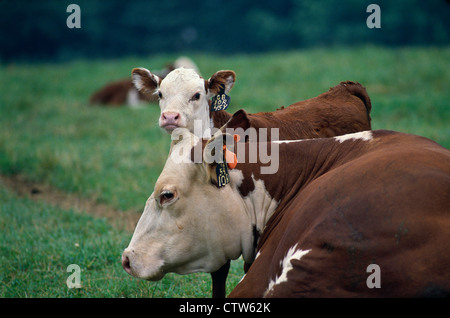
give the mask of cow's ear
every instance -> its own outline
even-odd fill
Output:
[[[213,184],[219,187],[223,186],[230,181],[229,180],[228,169],[234,169],[238,163],[236,154],[231,149],[235,149],[235,143],[239,141],[240,137],[237,135],[232,135],[227,133],[223,133],[220,129],[214,136],[209,139],[204,148],[203,157],[203,164],[206,170],[207,179]]]
[[[134,68],[132,71],[132,81],[136,89],[140,92],[146,94],[153,94],[159,87],[161,80],[159,77],[153,74],[148,70],[144,68]]]
[[[245,131],[246,130],[251,126],[250,121],[250,120],[247,113],[244,109],[239,109],[241,110],[236,111],[229,120],[226,124],[226,128],[232,128],[234,129],[241,128]]]
[[[235,72],[230,70],[223,70],[215,73],[207,80],[205,84],[207,89],[207,93],[211,95],[211,96],[216,95],[220,93],[221,89],[223,89],[225,94],[228,94],[231,90],[235,82],[236,76]]]
[[[214,135],[207,141],[205,146],[203,150],[203,165],[205,169],[207,181],[217,186],[218,182],[217,176],[215,172],[217,164],[223,161],[223,139],[220,129],[219,132]]]
[[[224,125],[226,128],[225,130],[230,133],[239,135],[241,141],[248,142],[249,140],[249,134],[246,130],[251,127],[251,124],[250,119],[246,111],[242,109],[240,109],[232,115],[228,122]]]

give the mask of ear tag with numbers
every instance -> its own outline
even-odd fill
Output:
[[[226,95],[224,90],[224,86],[222,83],[221,88],[219,94],[213,97],[211,107],[212,112],[217,111],[224,110],[229,106],[231,98],[227,95]]]
[[[216,167],[216,171],[218,186],[220,188],[224,186],[229,183],[230,179],[228,172],[227,166],[226,162],[221,162],[223,163],[218,163]]]

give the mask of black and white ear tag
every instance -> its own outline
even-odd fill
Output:
[[[212,111],[217,111],[224,110],[229,106],[231,98],[224,92],[224,86],[222,83],[221,88],[219,94],[218,94],[212,98],[211,112]]]
[[[226,162],[221,162],[223,163],[218,163],[216,167],[216,171],[218,186],[220,188],[224,186],[230,182],[230,179]]]

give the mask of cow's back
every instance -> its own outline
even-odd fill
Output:
[[[388,133],[383,137],[392,139],[385,143],[377,140],[377,133],[373,132],[375,137],[367,146],[367,153],[323,175],[304,188],[279,214],[271,219],[261,239],[259,255],[242,281],[229,296],[234,297],[405,297],[450,295],[450,275],[448,268],[450,261],[450,152],[429,140],[420,137]],[[373,270],[367,271],[370,264],[379,265],[381,288],[368,288],[367,281]],[[276,220],[276,226],[269,225]]]
[[[370,116],[371,108],[371,102],[365,88],[357,82],[345,81],[314,98],[299,102],[291,105],[292,113],[298,114],[297,119],[310,123],[315,131],[321,138],[337,136],[371,129],[371,120]]]
[[[271,140],[271,133],[270,128],[275,128],[279,129],[278,140],[291,140],[300,139],[323,138],[336,136],[363,131],[371,129],[371,120],[370,116],[371,106],[371,102],[366,90],[361,84],[354,82],[346,81],[315,97],[295,103],[287,107],[283,107],[273,112],[261,112],[249,114],[250,126],[257,129],[263,128],[267,128],[268,138],[267,140]],[[219,128],[226,123],[232,117],[228,112],[224,111],[212,112],[214,127]]]
[[[89,100],[90,104],[97,104],[102,105],[119,106],[125,104],[129,102],[137,102],[140,100],[142,101],[153,102],[157,101],[156,96],[150,95],[145,95],[142,93],[137,91],[132,83],[131,79],[122,79],[124,80],[115,81],[107,84],[103,87],[97,91],[92,94]],[[129,101],[130,95],[131,94],[135,100]]]

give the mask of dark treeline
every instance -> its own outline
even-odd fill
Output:
[[[143,55],[184,52],[234,53],[295,49],[316,46],[378,44],[390,46],[419,45],[448,45],[450,26],[450,6],[446,0],[423,1],[419,0],[323,0],[319,1],[301,0],[278,0],[274,1],[254,0],[229,1],[223,0],[128,0],[0,0],[0,61],[18,61],[65,60],[80,57],[118,57],[126,55]],[[381,11],[381,28],[368,28],[365,21],[371,13],[366,12],[367,6],[372,3],[379,4]],[[65,11],[70,3],[78,4],[81,9],[81,28],[67,28],[66,21],[70,13]]]

